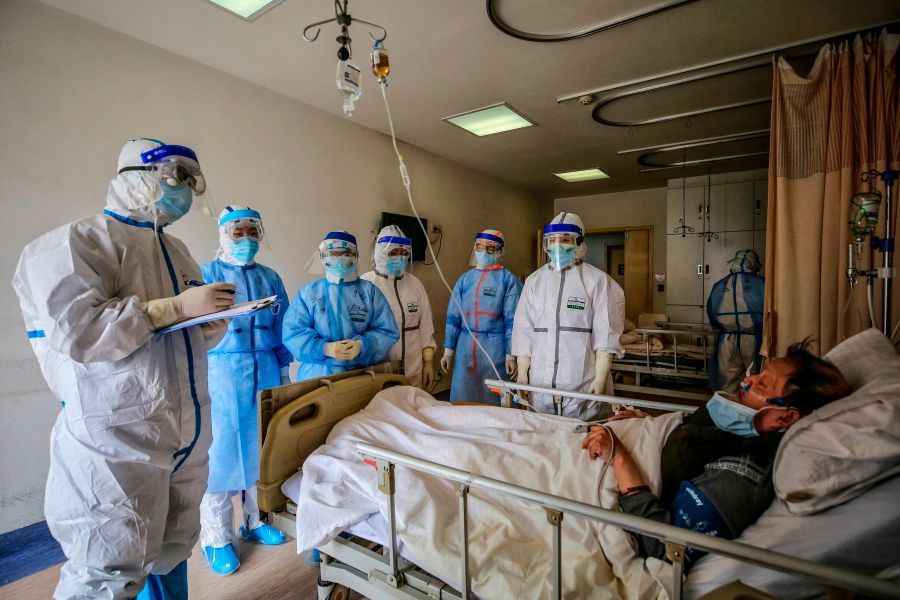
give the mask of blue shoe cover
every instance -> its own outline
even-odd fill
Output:
[[[312,548],[314,549],[309,550],[305,556],[304,562],[307,566],[316,567],[320,566],[321,562],[321,556],[320,551],[316,548]]]
[[[237,570],[240,565],[240,561],[231,544],[221,547],[217,547],[207,546],[203,547],[203,552],[211,569],[217,574],[224,576],[232,573]]]
[[[267,545],[279,545],[285,543],[287,539],[284,533],[268,524],[263,524],[253,529],[248,529],[242,525],[240,528],[240,534],[246,540]]]

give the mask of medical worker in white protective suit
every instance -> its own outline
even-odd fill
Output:
[[[119,155],[117,176],[110,182],[105,213],[64,225],[38,238],[24,248],[13,281],[33,347],[47,383],[63,406],[51,433],[50,469],[46,488],[45,513],[49,527],[67,557],[54,598],[187,598],[187,560],[200,532],[199,506],[206,486],[210,430],[209,397],[207,389],[207,351],[225,332],[222,320],[158,335],[153,331],[182,319],[224,310],[234,302],[234,286],[224,283],[204,285],[199,267],[181,241],[165,233],[165,227],[185,214],[207,188],[195,154],[188,148],[145,138],[127,142]]]
[[[391,349],[389,355],[390,360],[403,362],[404,373],[415,386],[429,391],[434,381],[433,357],[436,347],[430,302],[424,287],[420,280],[408,271],[412,254],[412,240],[406,237],[399,227],[391,225],[381,229],[377,237],[373,257],[375,269],[364,274],[360,277],[374,284],[384,295],[391,307],[401,338]]]
[[[201,504],[201,547],[211,569],[219,575],[227,575],[239,568],[240,562],[233,544],[233,515],[232,496],[240,493],[244,518],[240,531],[242,539],[269,545],[283,544],[287,539],[282,532],[259,520],[256,482],[259,477],[258,392],[289,383],[288,370],[293,357],[281,341],[283,318],[288,306],[288,299],[280,276],[274,270],[254,261],[265,232],[259,212],[245,206],[226,206],[219,216],[219,246],[215,259],[201,266],[204,280],[208,282],[228,282],[236,287],[235,301],[240,303],[276,296],[275,304],[248,317],[233,320],[224,339],[208,353],[213,439],[210,451],[208,488]]]
[[[611,395],[613,391],[610,371],[613,354],[620,357],[625,353],[618,340],[624,330],[625,308],[624,292],[619,284],[603,271],[585,262],[586,246],[582,221],[576,214],[563,212],[558,215],[543,229],[543,248],[551,261],[527,277],[516,313],[512,339],[512,352],[518,359],[518,383],[568,390]],[[610,413],[609,405],[562,397],[562,415],[588,420],[602,418]],[[539,412],[556,413],[553,396],[548,394],[529,394],[530,401]]]

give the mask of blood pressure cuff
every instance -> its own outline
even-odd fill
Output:
[[[671,507],[672,524],[678,527],[716,537],[730,539],[734,537],[726,522],[715,505],[702,490],[689,481],[682,481],[680,488],[673,501]],[[688,548],[685,555],[688,567],[707,553],[695,548]]]

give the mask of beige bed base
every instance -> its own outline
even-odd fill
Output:
[[[260,475],[257,483],[259,507],[261,511],[272,514],[286,512],[288,500],[281,490],[283,482],[296,473],[307,456],[324,443],[333,426],[346,417],[364,408],[376,394],[386,388],[398,385],[409,385],[409,379],[397,373],[394,363],[386,363],[365,369],[345,372],[314,380],[305,381],[261,391],[259,401]]]

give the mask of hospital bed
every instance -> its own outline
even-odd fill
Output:
[[[349,587],[373,600],[471,598],[469,584],[468,494],[475,489],[529,502],[546,513],[547,530],[536,534],[553,536],[553,561],[551,588],[555,598],[563,597],[561,586],[561,524],[564,518],[582,517],[665,540],[673,564],[670,595],[676,599],[682,596],[682,559],[685,546],[697,547],[733,560],[800,575],[824,583],[827,589],[834,587],[856,591],[875,597],[900,598],[900,586],[856,573],[713,537],[529,489],[368,444],[356,444],[359,459],[378,471],[378,487],[388,504],[389,541],[381,545],[357,536],[342,535],[319,547],[322,555],[321,580]],[[365,407],[376,394],[393,386],[407,385],[407,380],[387,366],[363,370],[263,391],[260,406],[260,437],[262,446],[260,459],[259,504],[267,522],[289,534],[295,534],[295,504],[281,491],[284,481],[295,474],[310,453],[324,443],[330,431],[339,421]],[[458,590],[399,556],[397,538],[395,468],[399,466],[445,479],[454,483],[458,499],[460,561]]]
[[[705,388],[708,378],[707,361],[714,346],[716,332],[706,324],[673,322],[659,320],[654,323],[642,325],[624,334],[639,339],[624,345],[625,356],[613,360],[614,389],[620,392],[656,395],[689,400],[704,401],[708,398],[708,393],[690,390],[690,388]],[[617,373],[633,377],[634,383],[627,383],[622,376],[616,377]]]

